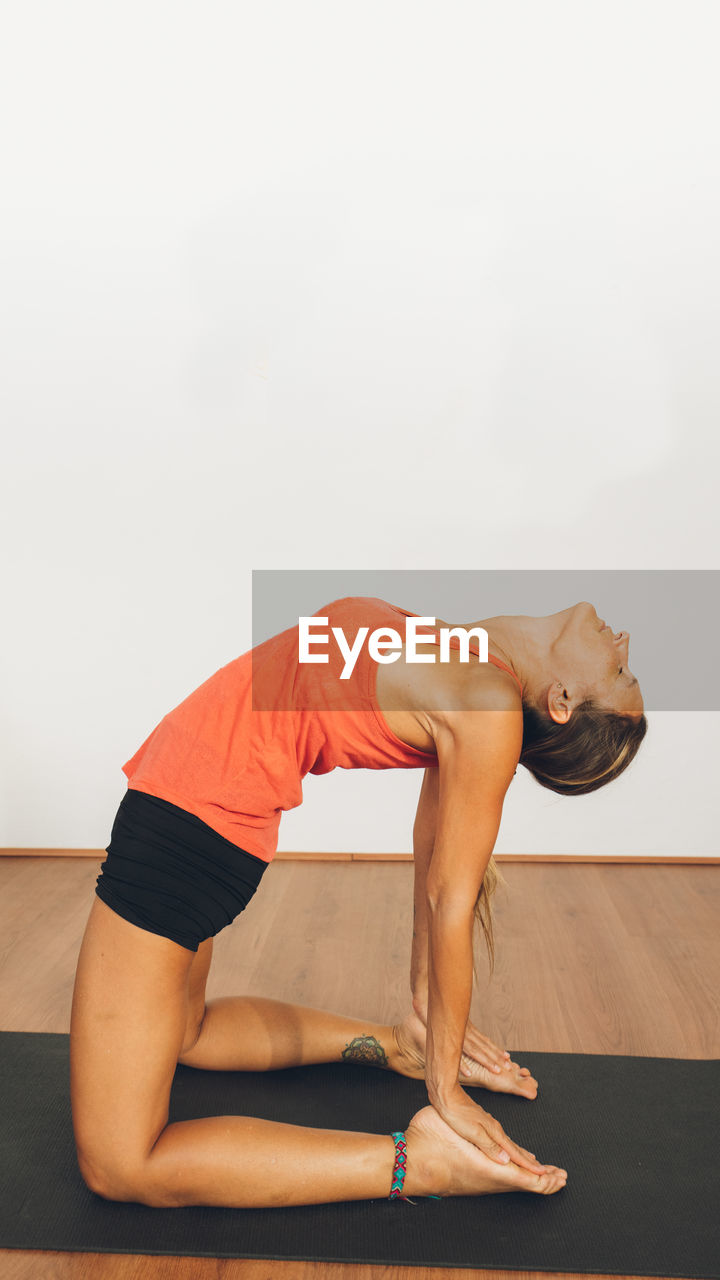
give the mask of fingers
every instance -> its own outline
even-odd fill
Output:
[[[471,1061],[477,1063],[496,1074],[501,1074],[508,1064],[508,1059],[504,1058],[500,1058],[474,1045],[470,1045],[466,1040],[463,1045],[463,1052]]]
[[[474,1144],[484,1151],[489,1157],[501,1164],[513,1163],[533,1174],[543,1174],[547,1168],[538,1161],[533,1154],[513,1142],[505,1133],[498,1121],[487,1113],[482,1112],[482,1119],[476,1125]]]
[[[461,1055],[460,1074],[465,1077],[481,1074],[478,1070],[478,1066],[483,1067],[485,1064],[478,1064],[477,1060],[464,1053]],[[490,1069],[485,1067],[486,1070]]]
[[[516,1144],[506,1135],[497,1121],[489,1117],[485,1123],[485,1128],[494,1140],[493,1146],[494,1150],[486,1152],[500,1163],[506,1163],[510,1161],[533,1173],[542,1173],[547,1171],[547,1167],[541,1164],[533,1154]]]
[[[518,1064],[512,1060],[510,1053],[506,1050],[502,1050],[487,1037],[483,1036],[472,1024],[468,1024],[463,1044],[463,1052],[472,1062],[477,1063],[492,1071],[496,1075],[500,1075],[506,1072],[513,1071],[528,1079],[532,1076],[528,1068],[520,1068]],[[468,1071],[464,1063],[460,1073],[465,1077],[472,1075],[472,1066]]]
[[[461,1099],[454,1098],[445,1103],[433,1099],[433,1104],[447,1124],[460,1136],[465,1138],[491,1159],[501,1165],[506,1166],[512,1163],[534,1175],[543,1175],[549,1168],[541,1164],[533,1154],[512,1141],[497,1120],[475,1104],[461,1090]]]
[[[508,1052],[501,1049],[486,1037],[482,1036],[474,1027],[468,1027],[463,1044],[463,1051],[477,1062],[496,1073],[500,1073],[509,1062],[510,1056]]]
[[[506,1069],[513,1069],[521,1075],[530,1077],[531,1073],[528,1068],[520,1067],[517,1063],[510,1059],[505,1064]]]
[[[536,1099],[538,1091],[538,1083],[526,1069],[515,1068],[497,1074],[482,1066],[464,1054],[461,1058],[459,1074],[459,1083],[468,1088],[482,1087],[494,1092],[512,1093],[530,1100]]]
[[[520,1068],[514,1063],[509,1061],[504,1063],[502,1068],[492,1066],[487,1062],[483,1062],[477,1054],[470,1054],[464,1051],[461,1056],[460,1068],[462,1076],[470,1076],[478,1074],[478,1068],[490,1071],[498,1078],[508,1073],[524,1079],[531,1078],[529,1070],[524,1068]]]
[[[532,1173],[543,1173],[548,1171],[548,1167],[541,1164],[536,1157],[510,1140],[506,1138],[503,1142],[501,1149],[506,1153],[511,1160],[521,1168],[525,1169]]]

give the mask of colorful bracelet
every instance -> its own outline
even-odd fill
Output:
[[[392,1177],[392,1185],[389,1199],[400,1198],[412,1204],[417,1203],[402,1195],[407,1167],[407,1148],[404,1132],[396,1132],[391,1135],[395,1144],[395,1158]],[[426,1198],[439,1200],[443,1197],[429,1194]]]
[[[395,1132],[391,1135],[395,1144],[395,1158],[392,1175],[392,1185],[389,1199],[397,1198],[408,1199],[402,1194],[407,1167],[407,1149],[404,1132]]]

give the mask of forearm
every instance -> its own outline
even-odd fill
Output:
[[[455,904],[445,907],[441,904],[428,910],[428,995],[426,1077],[429,1099],[435,1106],[458,1092],[458,1076],[465,1032],[470,1010],[473,977],[472,962],[472,910]]]
[[[410,980],[413,1004],[417,1012],[426,1015],[428,994],[428,934],[427,877],[435,842],[437,819],[437,769],[427,769],[423,780],[417,814],[413,829],[414,881],[413,930],[410,972]]]
[[[418,1012],[426,1013],[428,994],[428,920],[426,886],[427,869],[433,847],[427,848],[427,840],[415,838],[414,843],[415,875],[414,884],[413,919],[413,929],[410,974],[410,981],[413,1003]]]

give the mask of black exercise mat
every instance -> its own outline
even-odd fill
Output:
[[[420,1199],[414,1204],[381,1200],[281,1209],[155,1208],[104,1201],[87,1190],[76,1167],[69,1103],[68,1036],[0,1033],[0,1246],[10,1248],[278,1259],[681,1276],[720,1280],[718,1137],[719,1062],[588,1055],[514,1053],[541,1081],[536,1102],[478,1091],[476,1096],[516,1141],[569,1171],[568,1187],[550,1198],[521,1192],[476,1198]],[[171,1119],[233,1113],[310,1126],[389,1133],[404,1126],[426,1099],[424,1085],[373,1068],[340,1064],[266,1073],[213,1073],[178,1067],[173,1089]]]

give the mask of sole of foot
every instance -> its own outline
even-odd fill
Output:
[[[511,1061],[507,1062],[500,1072],[494,1072],[462,1054],[459,1082],[464,1087],[482,1087],[494,1092],[512,1093],[534,1101],[538,1092],[538,1082],[533,1078],[528,1070]],[[389,1067],[398,1073],[411,1078],[425,1079],[425,1029],[419,1018],[413,1013],[392,1028],[393,1045],[389,1057]]]
[[[492,1194],[519,1191],[548,1195],[561,1190],[567,1182],[567,1172],[559,1167],[547,1166],[547,1172],[535,1174],[512,1163],[501,1165],[452,1130],[433,1107],[429,1106],[417,1112],[406,1129],[407,1151],[407,1194],[451,1196]]]

